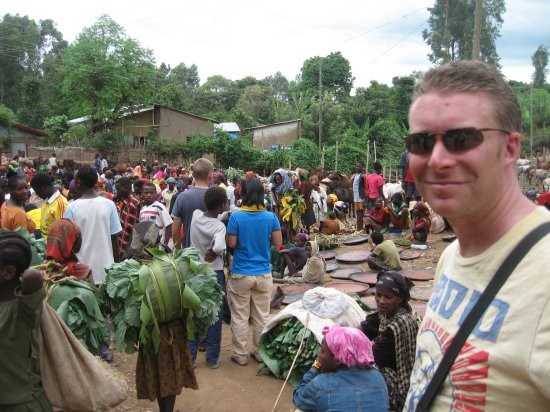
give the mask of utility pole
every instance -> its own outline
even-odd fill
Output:
[[[475,18],[474,25],[474,33],[472,51],[472,60],[480,60],[480,45],[482,28],[483,6],[483,0],[476,0]]]
[[[322,61],[322,57],[320,57],[319,60],[319,114],[318,131],[319,147],[319,151],[321,151],[322,133]]]

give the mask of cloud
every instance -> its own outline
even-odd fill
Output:
[[[406,75],[415,70],[424,70],[431,66],[427,57],[429,49],[422,39],[421,33],[429,14],[427,10],[435,0],[416,1],[404,0],[379,1],[349,0],[337,2],[325,0],[316,1],[282,0],[272,3],[255,0],[195,0],[188,2],[165,0],[156,2],[133,0],[96,0],[72,6],[62,2],[45,2],[41,0],[26,0],[11,3],[5,13],[28,15],[35,20],[50,18],[55,21],[66,39],[72,42],[83,28],[91,26],[101,14],[106,13],[126,29],[128,35],[140,41],[143,46],[153,50],[157,63],[164,62],[174,66],[182,62],[197,65],[202,82],[215,73],[234,80],[249,76],[262,78],[280,71],[289,79],[295,78],[305,60],[316,55],[326,55],[334,51],[341,51],[351,64],[356,86],[367,86],[372,79],[389,84],[394,76]],[[496,41],[505,75],[518,80],[529,81],[532,70],[530,57],[541,42],[549,40],[546,20],[550,14],[550,0],[507,0],[501,38]]]

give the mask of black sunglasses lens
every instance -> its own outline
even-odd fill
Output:
[[[415,133],[407,136],[406,143],[408,151],[414,154],[423,154],[430,153],[434,147],[435,141],[435,136],[429,133]]]
[[[456,129],[448,130],[443,137],[445,146],[449,151],[454,152],[462,151],[470,149],[475,147],[479,145],[483,142],[484,138],[482,132],[475,128],[463,128],[461,129]]]

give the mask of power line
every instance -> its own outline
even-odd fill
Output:
[[[370,64],[374,63],[375,62],[382,57],[388,53],[400,44],[412,34],[423,26],[428,22],[428,20],[424,20],[421,24],[417,26],[403,37],[396,43],[380,55],[371,61]]]

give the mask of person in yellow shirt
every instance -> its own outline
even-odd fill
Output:
[[[40,224],[41,236],[45,238],[47,237],[49,228],[53,222],[63,217],[63,215],[68,204],[68,202],[64,196],[62,196],[58,189],[55,188],[51,179],[46,173],[38,173],[31,179],[31,186],[37,195],[41,198],[45,200],[45,202],[41,209],[41,220]]]
[[[26,214],[34,223],[36,228],[34,234],[37,239],[41,238],[40,226],[41,222],[41,212],[42,214],[41,208],[38,207],[34,204],[30,203],[24,206]]]

